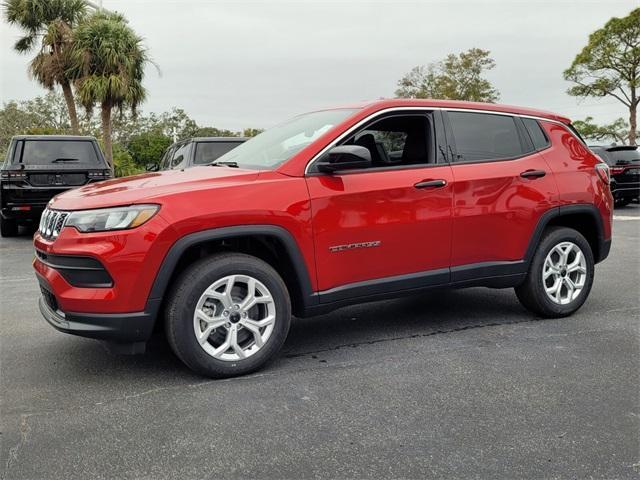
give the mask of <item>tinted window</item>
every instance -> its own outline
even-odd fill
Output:
[[[370,151],[372,162],[372,168],[376,168],[388,166],[398,166],[428,163],[432,155],[430,142],[432,137],[429,118],[425,115],[417,115],[396,115],[384,118],[358,131],[346,139],[342,144],[347,144],[363,146]]]
[[[527,118],[521,118],[528,132],[533,143],[535,149],[537,150],[546,148],[550,144],[542,128],[536,120]]]
[[[510,158],[522,155],[523,151],[517,127],[513,118],[509,116],[478,113],[456,112],[452,111],[448,113],[458,155],[457,161],[478,161]]]
[[[629,162],[640,161],[640,151],[636,149],[625,149],[623,150],[609,150],[608,155],[613,161],[615,163],[621,162],[622,163]]]
[[[176,147],[172,154],[170,162],[170,169],[180,169],[186,167],[186,161],[189,147],[191,143],[186,143]]]
[[[22,156],[22,163],[29,165],[73,164],[90,164],[95,165],[100,163],[99,159],[95,150],[93,142],[87,141],[45,140],[25,140]]]
[[[210,163],[216,160],[223,155],[241,144],[241,142],[199,142],[197,145],[194,160],[194,164],[201,165]]]

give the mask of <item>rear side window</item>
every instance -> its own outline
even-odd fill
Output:
[[[21,162],[26,165],[78,164],[86,164],[97,165],[101,163],[95,150],[93,142],[89,141],[47,140],[26,140],[22,151]]]
[[[240,145],[240,142],[198,142],[196,148],[194,159],[194,164],[199,165],[207,164],[212,162],[239,145]]]
[[[521,156],[525,154],[514,118],[510,116],[479,113],[459,112],[449,111],[448,115],[457,151],[457,161],[481,161],[505,159]]]
[[[536,150],[540,150],[545,148],[550,145],[550,143],[547,137],[542,128],[539,124],[535,119],[525,118],[521,118],[524,124]]]

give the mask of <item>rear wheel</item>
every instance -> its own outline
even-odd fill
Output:
[[[0,233],[2,237],[12,237],[18,235],[18,223],[14,220],[6,219],[0,217]]]
[[[166,327],[167,337],[174,352],[185,364],[198,373],[215,378],[227,377],[249,373],[261,367],[279,351],[287,336],[291,318],[290,298],[284,282],[271,266],[258,258],[242,254],[217,254],[195,263],[180,275],[168,300],[166,314]]]
[[[529,272],[523,284],[515,288],[519,300],[526,308],[543,317],[552,318],[567,316],[573,313],[580,308],[588,296],[593,283],[594,269],[594,260],[591,248],[586,239],[578,232],[570,228],[554,227],[546,231],[531,262]]]

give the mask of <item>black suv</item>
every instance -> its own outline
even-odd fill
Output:
[[[37,136],[25,135],[12,138],[5,160],[0,169],[0,232],[3,237],[14,236],[18,233],[18,225],[30,223],[39,219],[44,208],[52,197],[66,190],[111,177],[111,172],[94,137],[84,136]]]
[[[615,206],[620,207],[625,206],[634,200],[638,201],[640,198],[640,151],[637,146],[591,146],[592,151],[600,156],[610,166],[611,181],[610,185],[613,196],[614,196]]]
[[[178,142],[173,144],[168,148],[159,164],[149,164],[146,169],[152,171],[182,169],[194,166],[210,164],[220,157],[249,139],[245,137],[197,137]]]

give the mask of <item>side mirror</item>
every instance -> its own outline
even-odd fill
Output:
[[[367,168],[371,166],[371,153],[367,148],[357,145],[344,145],[334,147],[328,151],[328,161],[318,162],[317,167],[320,172],[331,173],[342,170]]]
[[[155,163],[150,163],[145,166],[146,171],[153,172],[159,171],[160,167],[159,168],[159,164]]]

